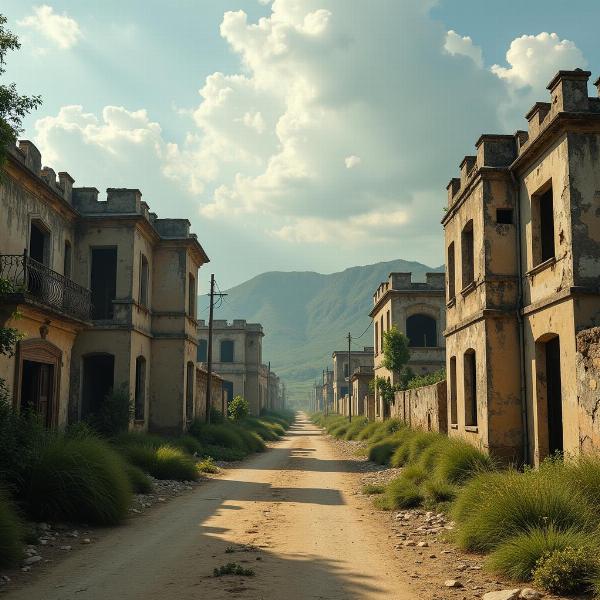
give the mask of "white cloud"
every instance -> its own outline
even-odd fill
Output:
[[[468,57],[473,60],[476,66],[483,67],[483,60],[482,49],[474,44],[470,36],[462,36],[453,30],[448,30],[444,46],[444,50],[451,55],[460,55]]]
[[[355,155],[351,155],[347,157],[346,157],[344,162],[347,169],[352,169],[358,166],[361,162],[361,158]]]
[[[33,29],[55,45],[62,49],[68,49],[76,45],[83,35],[77,21],[67,15],[66,13],[60,14],[55,13],[53,7],[46,5],[42,5],[33,7],[33,14],[28,16],[17,22],[20,26]]]

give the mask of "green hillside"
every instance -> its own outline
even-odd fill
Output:
[[[424,280],[425,272],[442,271],[444,267],[432,268],[417,262],[397,260],[372,265],[348,268],[342,272],[326,275],[310,272],[267,272],[229,290],[226,300],[215,313],[215,318],[231,320],[237,318],[262,323],[265,332],[263,357],[284,380],[291,397],[306,398],[314,381],[321,377],[322,370],[330,364],[332,351],[347,348],[346,335],[350,331],[354,337],[361,335],[371,322],[368,314],[372,305],[372,295],[380,282],[386,280],[389,272],[412,272],[414,281]],[[373,345],[371,327],[362,338],[352,343],[355,349]]]

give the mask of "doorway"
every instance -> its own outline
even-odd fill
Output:
[[[54,365],[50,364],[41,363],[29,360],[24,360],[22,364],[22,376],[19,405],[20,412],[28,413],[32,412],[38,415],[43,424],[47,427],[51,426],[53,422],[54,378]]]
[[[548,434],[549,454],[551,455],[557,452],[563,452],[564,448],[563,437],[562,403],[561,382],[560,349],[560,341],[558,335],[545,343],[545,361]]]
[[[98,415],[105,399],[114,387],[114,355],[108,354],[97,354],[83,357],[83,379],[81,413],[81,418],[84,419],[92,415]]]

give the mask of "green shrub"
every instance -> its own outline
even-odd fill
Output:
[[[429,447],[433,445],[440,440],[440,434],[422,431],[415,431],[408,442],[409,448],[409,456],[408,463],[415,463],[420,457],[423,452]]]
[[[370,495],[383,494],[385,491],[385,486],[380,484],[365,484],[362,490],[365,495]]]
[[[368,459],[376,463],[383,465],[388,463],[392,455],[396,449],[402,442],[398,436],[394,434],[377,442],[372,444],[369,448]]]
[[[428,472],[424,468],[417,464],[412,464],[405,467],[402,472],[402,477],[418,486],[425,482],[428,477]]]
[[[266,420],[253,417],[248,417],[239,424],[246,429],[256,432],[264,441],[275,441],[285,434],[285,431],[281,425]]]
[[[373,433],[369,439],[369,442],[375,443],[403,429],[407,428],[405,424],[401,421],[397,419],[390,419],[383,422],[380,427]]]
[[[164,445],[155,450],[155,458],[150,473],[158,479],[170,479],[183,481],[198,480],[198,472],[195,460],[181,450],[170,445]]]
[[[111,437],[127,431],[132,417],[133,406],[127,385],[124,385],[116,389],[111,390],[104,398],[98,410],[98,412],[89,416],[86,421],[93,429],[102,435]]]
[[[350,423],[346,421],[340,423],[330,430],[329,434],[337,438],[344,438],[350,426]]]
[[[219,446],[206,445],[198,456],[206,457],[210,457],[217,461],[234,462],[243,460],[248,454],[244,451],[232,448],[227,448]]]
[[[19,519],[14,509],[8,500],[4,496],[0,496],[0,567],[9,566],[18,562],[23,557],[23,530]]]
[[[234,563],[229,563],[218,568],[214,568],[213,573],[213,577],[219,577],[228,575],[232,575],[248,577],[254,576],[255,574],[254,570],[252,569],[242,567],[242,565],[232,562]]]
[[[203,452],[203,447],[197,439],[190,435],[184,435],[178,437],[169,439],[170,444],[177,447],[191,455],[195,454],[199,455]],[[163,441],[156,447],[159,447],[165,441]]]
[[[548,553],[538,561],[534,570],[533,580],[535,585],[555,594],[569,594],[581,592],[589,588],[593,579],[600,574],[600,565],[597,554],[593,554],[586,548],[578,548],[568,547]]]
[[[558,530],[551,526],[547,528],[536,527],[508,539],[498,546],[489,556],[486,562],[486,569],[517,581],[531,581],[537,563],[544,557],[557,551],[569,548],[587,548],[590,552],[590,535],[575,529]]]
[[[241,396],[237,395],[229,402],[228,409],[228,414],[231,419],[235,421],[238,421],[247,417],[249,413],[249,404],[247,400]]]
[[[116,524],[126,516],[131,499],[131,487],[123,461],[115,451],[106,443],[96,438],[71,438],[55,435],[46,443],[42,444],[37,448],[36,459],[27,475],[22,492],[26,508],[32,517],[41,520],[57,520],[80,521],[104,525]]]
[[[355,417],[347,429],[345,434],[344,439],[349,440],[355,440],[360,432],[368,425],[368,420],[363,417]]]
[[[589,531],[595,527],[596,521],[592,510],[581,494],[570,486],[564,477],[556,476],[555,470],[549,469],[519,473],[513,470],[478,475],[469,481],[458,497],[453,508],[453,516],[458,524],[457,541],[462,548],[479,551],[489,551],[505,540],[531,528],[552,526],[558,530],[564,530],[572,528]]]
[[[584,455],[560,465],[564,471],[564,475],[573,487],[579,490],[593,506],[600,507],[600,456]],[[542,468],[546,468],[547,464],[543,463]]]
[[[436,465],[439,457],[441,453],[445,452],[450,442],[448,438],[440,435],[436,441],[425,448],[421,453],[419,457],[418,464],[430,472],[432,472]]]
[[[154,488],[152,481],[140,468],[127,462],[125,464],[125,470],[133,491],[139,494],[148,494],[152,492]]]
[[[422,488],[427,502],[433,504],[438,504],[450,502],[454,500],[458,492],[458,488],[455,486],[433,478],[424,482]]]
[[[406,388],[409,389],[414,389],[435,384],[446,379],[446,374],[445,369],[441,369],[441,370],[431,373],[424,375],[416,376],[411,378],[408,382]]]
[[[198,471],[204,473],[208,473],[215,474],[219,472],[219,468],[214,462],[214,461],[211,457],[207,457],[198,463],[197,466]]]
[[[376,505],[385,510],[389,510],[413,508],[421,505],[424,498],[422,493],[417,485],[404,477],[400,476],[389,483],[386,487],[384,494],[376,499]]]
[[[375,435],[378,431],[384,427],[384,422],[371,422],[366,425],[366,427],[361,430],[355,438],[360,441],[365,441],[370,440],[371,437]]]
[[[459,440],[448,440],[448,442],[440,446],[441,451],[437,456],[435,463],[435,474],[437,478],[448,483],[460,485],[464,483],[475,475],[479,473],[495,469],[493,459],[470,444]]]
[[[235,430],[240,436],[244,442],[244,446],[251,452],[263,452],[266,450],[266,446],[263,440],[257,432],[248,430],[243,427],[240,427]]]
[[[202,446],[210,445],[236,449],[248,452],[245,444],[237,429],[228,424],[209,424],[194,422],[189,429],[190,434],[194,436],[199,441]]]
[[[390,460],[391,467],[402,467],[409,463],[411,452],[411,441],[416,432],[408,428],[405,428],[398,431],[394,436],[400,441]]]

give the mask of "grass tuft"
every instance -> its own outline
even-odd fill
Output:
[[[4,497],[0,495],[0,566],[8,566],[16,564],[23,556],[23,529],[20,521],[11,503]]]
[[[127,462],[125,464],[125,470],[133,491],[139,494],[148,494],[152,492],[154,488],[152,481],[141,468]]]
[[[413,508],[421,505],[424,499],[423,495],[418,485],[401,475],[397,478],[392,480],[386,487],[384,493],[375,500],[376,506],[385,510],[389,510]]]
[[[198,471],[205,473],[215,474],[219,472],[219,468],[214,462],[214,461],[211,457],[207,457],[198,463],[197,466]]]

